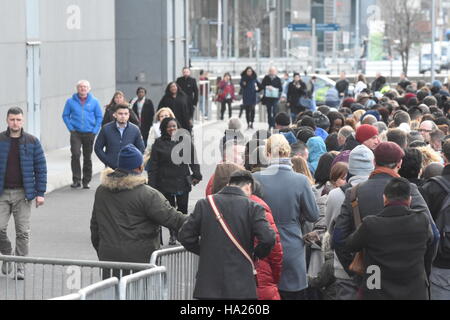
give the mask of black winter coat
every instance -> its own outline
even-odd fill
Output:
[[[186,94],[180,93],[174,99],[172,95],[165,95],[161,100],[158,106],[158,111],[162,108],[166,107],[170,108],[173,112],[181,127],[189,131],[192,131],[192,126],[189,108],[187,102]]]
[[[262,100],[262,104],[266,104],[271,102],[278,101],[283,89],[282,88],[282,84],[281,79],[277,76],[272,80],[269,75],[266,75],[263,80],[261,84],[261,90],[263,90],[264,94],[264,96]],[[271,86],[279,89],[279,97],[277,98],[266,97],[265,92],[265,90],[267,86]]]
[[[431,180],[421,185],[423,186],[419,189],[429,208],[432,216],[434,220],[436,220],[439,212],[440,211],[444,201],[448,194],[435,182]],[[434,260],[433,265],[438,268],[450,269],[450,261],[443,260],[438,254]],[[448,165],[443,169],[442,175],[446,180],[450,181],[450,165]]]
[[[301,82],[300,80],[298,88],[297,85],[293,82],[291,82],[288,87],[287,97],[287,101],[289,104],[289,109],[290,107],[292,113],[298,114],[299,113],[305,109],[305,106],[302,107],[300,103],[300,99],[301,97],[305,97],[307,94],[307,88],[306,84],[302,81]]]
[[[208,200],[204,199],[198,201],[192,214],[180,230],[178,238],[182,245],[188,250],[200,256],[200,260],[194,294],[194,298],[201,299],[257,299],[256,286],[251,264],[229,239],[218,222]],[[275,234],[265,217],[265,212],[263,207],[249,199],[240,188],[227,186],[214,196],[215,202],[224,219],[235,237],[251,257],[264,258],[269,254],[275,243]],[[255,249],[254,242],[255,236],[259,242]]]
[[[351,188],[347,188],[345,195],[345,199],[340,213],[335,220],[336,222],[332,237],[332,243],[338,258],[345,270],[349,274],[353,274],[348,268],[353,259],[353,255],[348,250],[345,245],[348,236],[355,231],[355,226],[353,216],[352,204],[350,202],[350,196]],[[360,184],[357,194],[360,214],[362,219],[368,216],[376,215],[384,209],[383,195],[384,189],[392,178],[389,174],[382,173],[372,176],[366,181]],[[436,249],[438,234],[436,227],[433,221],[426,203],[415,185],[411,183],[411,194],[412,198],[411,209],[420,211],[425,214],[433,230],[435,236],[432,249]]]
[[[200,172],[200,167],[197,161],[194,147],[191,143],[191,155],[187,161],[183,162],[179,165],[175,164],[172,159],[172,153],[173,149],[184,143],[181,141],[179,142],[173,141],[167,136],[163,136],[158,138],[153,145],[151,152],[149,173],[149,185],[163,193],[191,192],[191,186],[188,182],[187,177],[191,175],[190,168],[192,171],[192,177],[199,180],[202,180],[202,176]],[[183,157],[183,149],[180,153],[180,157]]]
[[[427,273],[431,270],[433,233],[430,226],[428,218],[424,212],[412,210],[404,205],[387,206],[379,214],[366,217],[359,228],[348,237],[346,244],[349,250],[353,252],[363,250],[365,267],[376,266],[380,267],[380,289],[367,288],[368,279],[373,273],[365,274],[363,282],[363,297],[367,300],[428,300],[428,289]]]
[[[195,79],[191,77],[186,78],[184,77],[179,77],[176,82],[187,96],[187,103],[190,110],[190,116],[191,118],[194,112],[194,108],[198,103],[198,99],[199,93],[197,83]]]
[[[138,115],[140,122],[140,128],[144,143],[146,145],[148,139],[150,128],[152,127],[154,120],[155,112],[153,103],[150,99],[146,99],[142,109],[141,115],[139,115],[138,110],[138,102],[136,101],[133,106],[132,108],[135,114]]]
[[[160,225],[177,231],[188,218],[183,214],[175,210],[161,193],[145,184],[147,180],[146,175],[138,175],[112,174],[114,170],[108,169],[102,173],[101,184],[96,191],[90,226],[92,244],[97,252],[99,260],[106,261],[145,263],[149,262],[152,252],[160,248]]]

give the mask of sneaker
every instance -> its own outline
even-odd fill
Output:
[[[74,182],[71,186],[71,188],[75,188],[74,189],[82,187],[80,186],[82,185],[78,182]]]
[[[90,188],[89,184],[83,184],[83,189],[90,189]]]
[[[12,271],[13,267],[12,263],[4,262],[3,263],[1,269],[2,274],[7,275],[9,275]]]

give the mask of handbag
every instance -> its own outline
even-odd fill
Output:
[[[215,203],[214,199],[212,195],[210,195],[209,197],[208,195],[208,200],[215,214],[218,221],[225,233],[232,242],[236,247],[249,262],[251,265],[255,279],[257,281],[256,277],[257,273],[254,263],[252,259],[245,249],[242,246],[237,239],[236,239],[224,220],[222,215],[218,209]]]
[[[352,208],[355,227],[356,228],[358,228],[361,223],[361,216],[360,216],[358,200],[357,195],[358,186],[359,185],[355,186],[351,189],[351,202]],[[364,258],[363,251],[361,251],[356,253],[352,262],[349,267],[349,270],[358,275],[363,275],[365,272]]]

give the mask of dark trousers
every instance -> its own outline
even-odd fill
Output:
[[[246,116],[247,124],[254,123],[255,115],[255,105],[247,105],[246,107],[245,105],[246,112]]]
[[[224,114],[226,109],[226,105],[228,104],[229,118],[233,117],[232,116],[232,100],[230,99],[228,99],[221,102],[221,120],[225,119],[224,118]]]
[[[93,147],[95,136],[95,134],[91,133],[84,133],[72,131],[70,136],[71,150],[72,157],[71,158],[71,166],[73,177],[73,182],[78,183],[82,181],[83,184],[87,184],[91,181],[92,177],[92,163],[91,156],[93,151]],[[81,148],[83,153],[83,178],[81,175],[81,164],[80,166]]]
[[[268,101],[266,104],[268,120],[269,128],[274,128],[275,126],[275,116],[278,110],[278,100],[274,100],[272,101]]]
[[[167,200],[168,200],[172,207],[186,215],[188,214],[188,208],[189,194],[190,193],[186,192],[184,194],[179,196],[175,196],[170,194],[163,193],[163,194]],[[176,237],[178,233],[178,230],[173,231],[175,230],[170,229],[170,235]]]
[[[281,300],[307,300],[306,289],[300,291],[290,292],[279,290],[279,295],[280,293]]]
[[[241,104],[240,107],[239,117],[240,119],[242,115],[244,110],[246,110],[246,106]]]

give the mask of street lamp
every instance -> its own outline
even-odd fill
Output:
[[[431,14],[432,26],[432,33],[431,52],[431,81],[434,82],[435,78],[435,46],[434,46],[436,35],[436,6],[436,1],[432,0]]]

